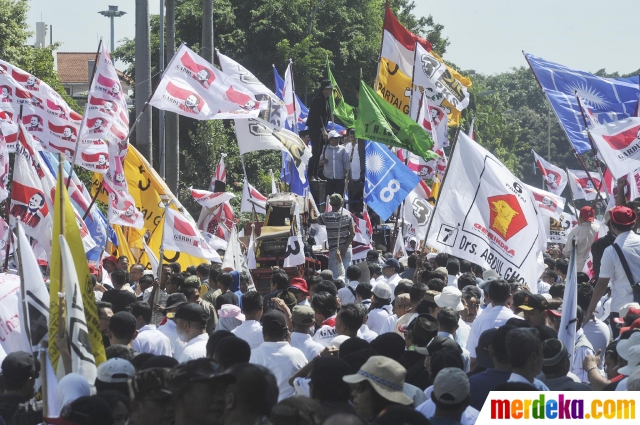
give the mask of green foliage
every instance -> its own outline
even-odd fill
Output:
[[[29,7],[27,0],[0,0],[0,58],[16,65],[20,66],[29,49],[25,44],[27,38],[33,34],[28,29],[27,18],[27,14]]]

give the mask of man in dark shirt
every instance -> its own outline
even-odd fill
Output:
[[[0,398],[0,417],[9,425],[19,409],[21,404],[28,402],[34,395],[34,384],[39,375],[38,371],[39,367],[39,363],[35,362],[32,355],[22,351],[9,353],[2,363],[2,372],[4,387],[4,391]],[[32,422],[34,424],[42,422],[42,411],[30,413],[35,413],[40,417]]]
[[[127,278],[127,274],[124,270],[118,269],[111,272],[111,279],[114,289],[104,293],[101,301],[111,303],[113,312],[116,313],[125,310],[127,306],[137,301],[136,297],[134,292],[123,289]]]
[[[289,278],[287,274],[284,270],[280,269],[274,269],[273,272],[270,284],[270,293],[266,294],[263,298],[263,305],[264,311],[268,311],[269,309],[268,305],[269,301],[278,296],[282,292],[289,287]]]
[[[330,108],[328,98],[332,94],[333,88],[329,80],[322,80],[320,88],[312,100],[309,109],[307,120],[307,124],[312,145],[312,157],[309,161],[309,167],[308,174],[310,182],[318,180],[318,163],[321,155],[324,142],[328,137],[326,129],[329,120]]]

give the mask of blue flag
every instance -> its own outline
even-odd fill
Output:
[[[304,130],[306,126],[306,122],[309,111],[307,107],[303,104],[299,97],[296,94],[296,98],[301,110],[297,112],[299,116],[298,131]],[[275,94],[279,99],[284,100],[283,95],[283,91],[285,83],[284,79],[281,78],[275,66],[273,66],[275,85]],[[284,127],[288,130],[294,131],[287,122]]]
[[[553,107],[555,112],[569,139],[577,152],[581,154],[591,149],[591,145],[586,132],[580,108],[576,98],[576,91],[584,104],[598,120],[602,124],[632,116],[637,105],[639,93],[638,76],[620,79],[599,77],[584,71],[575,70],[559,64],[546,61],[541,58],[525,53],[528,62]]]
[[[366,141],[365,148],[365,173],[364,202],[380,216],[381,220],[386,221],[408,195],[420,182],[420,178],[401,161],[386,147],[376,142]]]

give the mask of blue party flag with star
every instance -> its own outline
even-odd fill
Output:
[[[376,142],[366,141],[365,148],[365,175],[364,198],[365,203],[379,215],[382,221],[386,221],[414,188],[420,183],[420,178],[391,152],[388,148]]]
[[[553,108],[569,140],[579,154],[585,153],[592,148],[586,130],[580,107],[576,98],[576,92],[585,107],[587,107],[600,124],[615,121],[633,116],[640,92],[639,87],[639,76],[628,78],[610,78],[600,77],[587,72],[569,68],[563,65],[548,61],[530,54],[524,53],[531,68]]]

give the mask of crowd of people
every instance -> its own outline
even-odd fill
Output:
[[[96,271],[95,294],[107,360],[98,366],[95,383],[69,371],[59,382],[56,396],[60,414],[49,418],[38,400],[40,364],[29,352],[10,352],[2,363],[0,424],[36,424],[42,422],[65,425],[310,424],[474,424],[490,391],[616,391],[640,389],[640,307],[621,260],[626,257],[633,276],[640,276],[640,237],[634,232],[638,218],[633,208],[618,206],[607,212],[605,219],[611,235],[607,245],[592,240],[593,210],[585,206],[579,215],[584,228],[572,233],[579,253],[587,243],[598,264],[598,274],[592,281],[583,273],[577,273],[577,313],[575,347],[566,347],[557,336],[562,316],[567,310],[563,305],[567,277],[571,249],[550,245],[535,294],[523,282],[502,280],[497,273],[443,253],[415,254],[398,259],[371,249],[364,264],[348,265],[341,276],[327,269],[306,278],[289,276],[284,269],[273,268],[268,293],[258,293],[248,274],[205,263],[183,271],[178,263],[164,264],[159,279],[126,257],[103,259],[104,276]],[[617,255],[613,244],[619,245],[623,257]],[[63,360],[70,355],[59,345]]]

